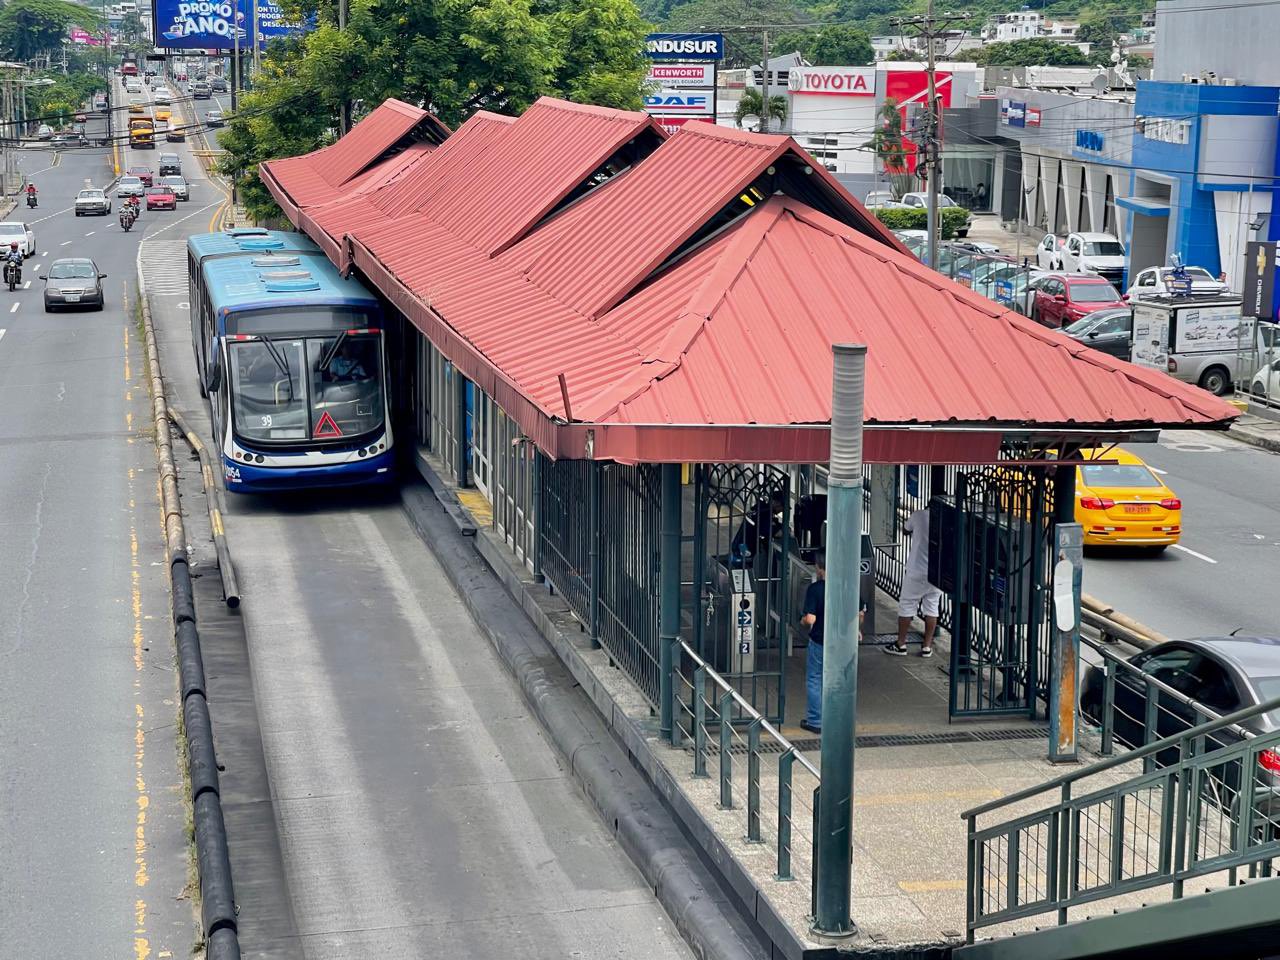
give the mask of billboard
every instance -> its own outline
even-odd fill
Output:
[[[691,90],[663,88],[645,95],[644,99],[646,112],[656,115],[714,118],[714,107],[713,90]]]
[[[655,62],[649,67],[649,79],[660,86],[687,88],[707,88],[715,86],[715,76],[716,64],[707,62],[693,63],[677,63]]]
[[[820,66],[816,67],[793,67],[788,72],[788,88],[793,94],[856,97],[874,97],[876,73],[875,67],[845,67]]]
[[[902,121],[902,128],[905,133],[908,129],[908,109],[913,106],[927,106],[928,86],[927,74],[923,68],[882,70],[880,101],[892,99],[896,102]],[[951,71],[935,71],[935,88],[940,109],[951,107],[952,79]],[[917,148],[915,142],[908,137],[904,137],[904,165],[907,171],[915,173],[917,164]]]
[[[170,49],[215,49],[230,50],[235,47],[237,26],[241,48],[249,46],[255,6],[254,0],[153,0],[153,21],[156,47]],[[281,6],[273,0],[256,0],[259,44],[264,45],[272,39],[315,28],[314,17],[300,23],[288,20]]]
[[[725,47],[723,34],[692,34],[656,33],[646,36],[645,54],[652,59],[679,60],[689,59],[696,60],[720,60],[724,58]]]

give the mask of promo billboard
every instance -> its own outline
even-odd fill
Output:
[[[657,33],[646,36],[645,54],[652,59],[679,60],[689,59],[696,60],[720,60],[724,58],[725,47],[723,34],[698,33],[694,34]]]
[[[153,21],[156,47],[170,49],[215,49],[230,50],[235,47],[237,27],[240,47],[251,48],[250,32],[253,26],[254,0],[153,0]],[[290,21],[279,4],[272,0],[257,0],[258,39],[261,46],[273,39],[314,29],[314,17],[302,22]]]
[[[853,67],[819,66],[815,67],[793,67],[788,72],[788,88],[793,94],[854,97],[875,97],[875,67]]]

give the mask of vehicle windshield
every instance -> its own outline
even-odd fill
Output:
[[[1214,277],[1209,274],[1207,270],[1197,267],[1185,268],[1186,275],[1193,280],[1203,280],[1214,281]],[[1174,276],[1174,272],[1172,268],[1166,268],[1161,271],[1162,277],[1166,280]]]
[[[1085,485],[1092,488],[1154,488],[1163,485],[1145,465],[1137,464],[1090,464],[1080,466]]]
[[[379,334],[335,334],[327,336],[233,342],[232,383],[236,431],[249,441],[276,442],[310,439],[322,440],[362,436],[379,428],[383,422],[384,407],[382,394]]]
[[[52,265],[48,275],[50,279],[88,279],[96,277],[96,271],[92,263],[86,262],[60,262]]]
[[[79,193],[78,197],[84,199],[102,199],[104,195],[103,191],[97,190],[86,190]]]
[[[939,207],[954,207],[959,205],[947,196],[943,195],[938,197],[938,203]]]
[[[168,188],[163,186],[154,186],[146,189],[146,193],[149,195],[159,195],[168,194],[169,192]]]
[[[1084,255],[1088,256],[1109,257],[1121,257],[1125,255],[1123,244],[1118,241],[1085,241],[1084,246]]]
[[[26,232],[23,224],[11,223],[0,223],[0,235],[6,235],[10,234],[17,235],[22,235]]]
[[[186,184],[183,178],[174,176],[168,176],[161,178],[160,182],[164,185],[169,186],[182,186]]]
[[[1120,298],[1116,291],[1109,284],[1101,283],[1070,283],[1070,299],[1075,302],[1088,303],[1109,303],[1118,302]]]

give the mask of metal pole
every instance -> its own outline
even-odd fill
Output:
[[[671,739],[674,712],[672,671],[674,646],[679,634],[680,622],[681,562],[681,465],[672,463],[661,465],[660,564],[660,588],[659,607],[660,629],[659,645],[660,657],[660,734],[666,741]]]
[[[350,102],[344,98],[340,104],[339,117],[339,135],[344,135],[348,132],[350,125]],[[338,21],[339,30],[345,32],[347,25],[349,0],[338,0]]]
[[[1076,467],[1058,467],[1053,478],[1054,502],[1054,528],[1053,621],[1050,637],[1048,718],[1050,727],[1048,758],[1050,762],[1077,762],[1077,722],[1080,604],[1083,561],[1083,528],[1074,521]],[[1065,460],[1074,452],[1065,448],[1061,452]]]
[[[256,75],[260,69],[259,0],[253,0],[252,15],[252,58],[253,74]]]
[[[828,490],[828,533],[827,537],[821,751],[822,801],[818,814],[815,918],[813,932],[830,937],[849,937],[857,932],[850,915],[852,884],[852,815],[858,659],[858,614],[860,603],[861,516],[863,504],[862,447],[866,346],[838,344],[833,346],[833,379]]]
[[[770,99],[772,87],[769,66],[769,58],[770,52],[768,30],[762,30],[762,99],[760,132],[768,134],[770,126]]]
[[[240,40],[240,23],[242,18],[241,7],[241,0],[235,0],[235,6],[233,14],[233,53],[232,64],[231,105],[233,114],[238,110],[238,96],[241,79]]]
[[[938,137],[939,121],[935,72],[935,56],[933,26],[934,2],[929,0],[927,10],[927,21],[924,34],[927,46],[927,92],[928,112],[927,131],[925,143],[928,172],[927,220],[929,265],[935,269],[938,262],[939,225],[938,210],[939,184],[941,165]]]

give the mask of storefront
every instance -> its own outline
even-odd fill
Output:
[[[1116,201],[1129,192],[1134,104],[1124,99],[1069,96],[1022,88],[998,87],[999,130],[1021,146],[1021,181],[1017,220],[1044,231],[1062,234],[1079,231],[1103,232],[1121,236],[1126,232],[1127,210]]]
[[[1212,85],[1156,81],[1140,84],[1137,92],[1131,189],[1118,199],[1119,205],[1133,213],[1130,235],[1130,273],[1167,262],[1175,252],[1189,265],[1201,266],[1212,274],[1224,271],[1231,286],[1238,292],[1242,278],[1244,250],[1249,239],[1280,239],[1275,219],[1271,217],[1277,170],[1277,107],[1280,102],[1280,88]]]

